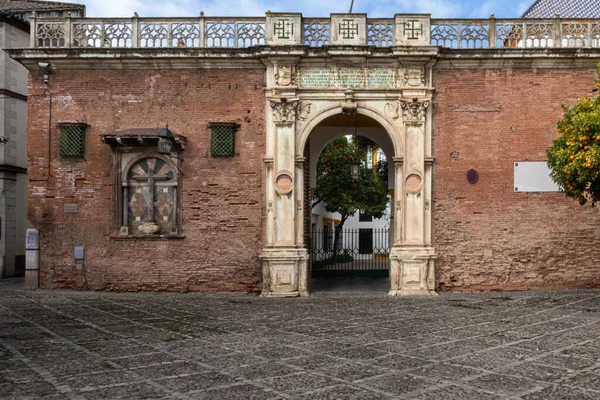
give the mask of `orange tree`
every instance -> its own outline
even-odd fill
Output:
[[[564,114],[562,119],[557,124],[559,136],[548,150],[548,164],[551,170],[552,178],[566,195],[576,200],[582,205],[589,201],[594,207],[600,198],[600,93],[594,98],[582,98],[573,108],[568,108],[563,105]],[[600,63],[598,69],[598,77],[595,82],[600,90]]]
[[[317,163],[316,190],[315,190],[313,207],[323,201],[326,211],[331,212],[338,212],[341,216],[341,222],[336,230],[335,243],[339,242],[339,234],[346,220],[361,209],[376,218],[381,218],[385,212],[388,200],[388,188],[381,176],[374,174],[372,169],[361,168],[358,179],[353,179],[351,175],[351,164],[358,163],[362,164],[366,160],[367,149],[359,140],[348,141],[346,137],[342,136],[329,143],[322,152]],[[334,252],[338,247],[334,245]]]

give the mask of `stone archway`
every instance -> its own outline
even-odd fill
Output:
[[[271,95],[267,97],[268,109],[266,117],[267,153],[264,158],[265,166],[265,187],[266,222],[265,247],[261,255],[263,262],[263,296],[290,296],[307,295],[309,291],[308,254],[304,241],[304,202],[305,194],[304,169],[308,168],[303,152],[311,132],[323,121],[337,114],[358,114],[371,118],[385,129],[393,145],[393,165],[395,177],[392,207],[394,236],[390,259],[390,295],[421,294],[434,294],[435,252],[431,242],[431,178],[433,160],[431,156],[431,112],[429,107],[432,90],[427,86],[409,91],[356,90],[335,88],[318,91],[304,91],[297,86],[281,85],[278,75],[295,76],[295,72],[282,74],[283,68],[295,71],[296,66],[283,67],[282,60],[272,60],[267,65],[267,81],[271,89]]]

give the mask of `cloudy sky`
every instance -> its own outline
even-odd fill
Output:
[[[206,16],[264,16],[265,11],[270,10],[274,12],[283,11],[301,12],[305,16],[323,17],[333,13],[348,12],[350,0],[335,1],[331,0],[304,0],[300,1],[280,0],[146,0],[63,0],[63,1],[87,4],[87,17],[131,17],[135,10],[141,17],[158,16],[180,17],[198,15],[200,11],[204,11]],[[366,13],[371,17],[391,17],[396,13],[429,13],[434,18],[487,18],[492,12],[498,18],[520,17],[534,0],[381,0],[375,1],[355,0],[354,12]]]

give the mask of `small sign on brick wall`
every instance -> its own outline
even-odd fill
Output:
[[[539,162],[514,162],[514,192],[556,192],[560,191],[555,182],[551,179],[549,167],[545,161]]]
[[[73,214],[78,213],[78,203],[64,203],[64,213],[67,214]]]

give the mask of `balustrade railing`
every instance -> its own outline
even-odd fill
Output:
[[[248,18],[218,18],[201,16],[197,18],[110,18],[103,19],[89,18],[32,19],[31,47],[46,48],[70,47],[109,48],[169,48],[182,47],[205,48],[243,48],[265,45],[303,45],[314,47],[344,44],[359,44],[378,47],[407,46],[412,44],[420,46],[428,44],[445,48],[463,49],[514,48],[600,48],[600,19],[485,19],[477,20],[455,19],[430,19],[425,16],[411,16],[411,36],[402,38],[396,36],[406,34],[406,16],[386,19],[372,19],[351,15],[337,18],[297,18],[300,28],[283,15],[271,14],[266,17]],[[416,33],[414,22],[430,28],[428,32],[421,31]],[[301,35],[293,35],[294,29],[301,29]],[[267,27],[273,26],[273,31],[269,36]]]

